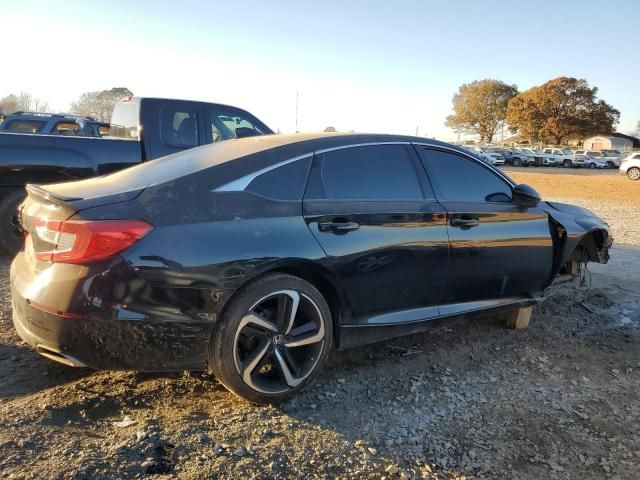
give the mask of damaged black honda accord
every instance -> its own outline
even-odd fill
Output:
[[[26,244],[10,266],[14,324],[20,336],[46,357],[73,366],[151,371],[212,370],[223,385],[239,396],[256,403],[276,403],[293,396],[313,379],[333,348],[343,349],[424,330],[432,320],[495,308],[520,308],[534,304],[553,281],[574,277],[587,261],[606,263],[611,242],[608,226],[591,212],[575,206],[543,201],[531,187],[520,185],[459,147],[417,137],[349,134],[268,135],[227,141],[182,152],[99,178],[44,186],[30,185],[19,215]]]

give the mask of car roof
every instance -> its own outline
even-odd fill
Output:
[[[435,140],[419,137],[383,134],[323,133],[274,134],[222,141],[190,149],[147,162],[104,176],[60,184],[48,185],[46,189],[59,196],[88,198],[110,193],[123,193],[169,182],[206,169],[219,166],[224,168],[216,169],[216,183],[222,184],[256,171],[293,158],[307,156],[316,152],[334,148],[371,144],[398,143],[417,143],[454,150],[469,156],[469,151],[457,146]]]

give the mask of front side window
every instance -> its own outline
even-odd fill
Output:
[[[502,179],[487,168],[472,160],[453,153],[425,148],[421,153],[432,181],[438,185],[443,201],[479,203],[488,201],[495,202],[506,202],[511,201],[512,195],[511,187]]]
[[[198,145],[197,116],[195,111],[184,107],[164,106],[161,111],[161,131],[164,142],[171,146],[180,147],[194,147]]]
[[[208,119],[210,127],[211,137],[211,142],[215,142],[230,139],[249,137],[270,133],[267,128],[256,119],[245,113],[240,111],[228,110],[216,107],[208,107]]]
[[[346,148],[328,152],[317,155],[318,167],[314,169],[307,190],[307,198],[315,199],[344,200],[416,200],[424,199],[424,193],[412,158],[406,145],[373,145],[358,147]]]

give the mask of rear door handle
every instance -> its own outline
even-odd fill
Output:
[[[478,218],[452,218],[450,221],[451,226],[456,227],[469,228],[473,227],[478,226],[480,222]]]
[[[345,221],[347,222],[325,222],[319,223],[319,230],[322,232],[329,232],[333,231],[338,232],[344,232],[356,230],[360,228],[360,224],[356,222]]]

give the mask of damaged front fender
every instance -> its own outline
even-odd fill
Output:
[[[609,250],[613,241],[608,224],[587,209],[578,206],[554,202],[544,202],[540,204],[550,216],[550,220],[554,241],[554,262],[553,275],[557,275],[568,264],[572,262],[585,263],[589,261],[599,263],[607,263],[609,258]]]

